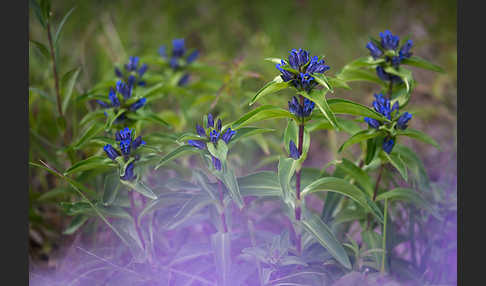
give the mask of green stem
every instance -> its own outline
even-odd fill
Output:
[[[384,222],[383,231],[382,238],[383,236],[382,245],[383,253],[382,258],[381,269],[380,271],[383,275],[385,272],[385,260],[387,251],[386,248],[386,241],[387,223],[387,212],[388,214],[387,207],[387,198],[385,198],[384,207]]]
[[[141,242],[143,249],[145,249],[145,243],[139,226],[138,221],[138,215],[135,202],[135,191],[133,190],[131,190],[130,195],[130,201],[132,216],[135,228],[138,236]]]
[[[296,173],[296,198],[295,219],[300,222],[301,218],[301,168]],[[304,126],[305,122],[303,116],[299,125],[298,144],[298,152],[301,157],[302,155],[303,148],[304,132]],[[299,232],[297,235],[296,248],[298,253],[301,254],[301,235]],[[302,107],[304,104],[304,97],[299,94],[300,104]]]
[[[218,184],[219,198],[222,210],[221,214],[220,214],[223,231],[223,233],[227,233],[228,231],[228,227],[227,227],[225,214],[224,207],[224,195],[221,181],[218,179],[217,178]]]

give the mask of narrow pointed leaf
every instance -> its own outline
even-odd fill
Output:
[[[412,129],[406,129],[404,130],[399,130],[397,131],[397,135],[401,135],[410,137],[421,141],[430,144],[440,150],[440,146],[439,145],[433,138],[426,134],[418,130]]]
[[[374,129],[367,129],[359,132],[353,135],[346,140],[340,147],[338,151],[339,152],[341,152],[350,146],[363,141],[366,140],[377,137],[383,133]]]
[[[269,82],[262,87],[251,100],[249,104],[249,105],[253,105],[256,101],[267,95],[271,94],[289,87],[290,86],[289,82],[286,82],[282,81],[281,77],[277,76],[273,81]]]
[[[433,71],[442,73],[446,72],[439,66],[431,63],[427,61],[426,60],[416,56],[412,56],[409,58],[403,59],[401,63],[406,65],[413,66]]]

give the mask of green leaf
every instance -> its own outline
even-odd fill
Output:
[[[332,86],[334,88],[340,88],[351,89],[351,88],[344,80],[337,78],[330,77],[326,78],[328,79],[330,86]]]
[[[426,60],[416,56],[411,56],[410,58],[406,58],[402,60],[401,64],[418,67],[421,68],[433,71],[443,73],[445,72],[440,66],[433,64],[427,61]]]
[[[269,61],[276,64],[280,64],[282,63],[282,59],[278,58],[270,57],[269,58],[265,58],[264,60]]]
[[[240,189],[240,193],[244,196],[270,196],[277,197],[281,196],[281,187],[276,173],[272,171],[261,171],[242,177],[238,178],[238,184]]]
[[[110,205],[113,203],[117,196],[120,185],[120,178],[118,172],[113,172],[106,176],[105,175],[104,184],[103,203],[106,207],[106,205]]]
[[[297,161],[291,158],[280,157],[278,165],[278,177],[282,192],[282,197],[285,203],[289,203],[292,199],[291,193],[290,182],[295,172],[297,165]]]
[[[153,200],[157,199],[157,195],[153,192],[153,190],[148,187],[143,181],[138,180],[134,182],[130,181],[120,180],[121,184],[122,183],[134,191],[138,192],[144,196]]]
[[[358,116],[364,116],[376,119],[382,121],[389,121],[388,119],[379,113],[372,109],[368,107],[355,102],[344,99],[334,98],[327,101],[332,112],[336,114],[348,114]]]
[[[189,153],[193,153],[200,152],[198,151],[200,150],[193,146],[189,145],[182,145],[177,148],[163,157],[155,167],[155,170],[159,168],[170,161],[171,161],[185,154]]]
[[[75,7],[74,7],[70,10],[69,10],[63,18],[59,25],[59,26],[55,35],[54,38],[53,43],[54,41],[54,46],[57,46],[58,41],[60,37],[62,30],[63,27],[65,23],[71,14],[75,9]]]
[[[332,93],[334,92],[329,80],[324,74],[316,73],[311,75],[313,76],[316,82],[323,86]]]
[[[211,245],[214,255],[215,263],[220,282],[219,286],[220,285],[230,285],[231,261],[231,244],[230,233],[223,233],[219,232],[211,235]]]
[[[354,179],[371,197],[373,194],[373,184],[369,175],[360,168],[357,166],[352,162],[345,158],[343,158],[340,164],[336,166],[340,168]]]
[[[64,114],[66,111],[72,96],[74,86],[81,70],[81,67],[77,67],[66,73],[63,77],[61,83],[62,81],[63,89],[63,95],[62,110]]]
[[[40,0],[40,9],[43,16],[43,19],[47,22],[49,22],[50,15],[51,1],[49,0]]]
[[[156,123],[165,126],[169,128],[170,124],[157,114],[147,110],[143,110],[145,111],[140,111],[135,113],[131,113],[127,114],[127,117],[134,120],[138,120]]]
[[[39,4],[36,0],[30,0],[29,7],[33,7],[32,8],[36,17],[42,26],[43,27],[45,28],[46,26],[45,20]]]
[[[276,130],[274,129],[267,128],[251,127],[243,127],[238,129],[236,133],[232,138],[228,145],[228,147],[230,147],[240,140],[244,138],[252,136],[258,134],[266,133],[267,132],[272,132]]]
[[[310,92],[312,93],[301,92],[299,93],[303,96],[313,101],[323,114],[327,120],[331,123],[334,128],[338,128],[337,120],[334,114],[329,106],[325,95],[327,91],[328,90],[317,90],[315,89]]]
[[[104,128],[104,126],[99,124],[92,124],[89,128],[88,127],[76,142],[72,145],[75,150],[79,149],[91,139],[100,133]]]
[[[215,144],[211,142],[207,143],[207,148],[210,153],[215,157],[219,159],[222,163],[226,161],[227,154],[228,150],[228,146],[226,144],[223,140],[218,140],[216,144],[218,145],[216,146],[213,145]]]
[[[411,171],[415,178],[414,178],[417,183],[419,188],[423,190],[430,189],[430,183],[425,167],[423,163],[416,153],[409,148],[405,146],[400,144],[396,144],[394,148],[394,152],[398,153],[406,165],[409,170]]]
[[[231,128],[237,130],[242,127],[255,122],[271,119],[282,118],[289,118],[293,119],[297,121],[297,118],[287,110],[282,108],[269,105],[263,105],[245,114],[237,120],[230,124]]]
[[[304,219],[302,222],[304,229],[314,236],[323,247],[325,247],[334,258],[347,269],[351,269],[351,264],[345,250],[341,244],[334,235],[329,227],[317,216],[311,213],[304,208]]]
[[[377,137],[378,136],[382,134],[382,132],[370,128],[356,133],[346,140],[340,147],[338,151],[338,152],[342,152],[342,151],[350,146],[360,142],[366,140]]]
[[[404,82],[406,86],[407,93],[410,93],[413,85],[413,79],[412,72],[409,70],[405,69],[401,67],[400,66],[398,70],[393,67],[394,66],[390,66],[385,68],[385,72],[395,75],[401,78]]]
[[[415,204],[417,206],[430,211],[432,210],[432,206],[416,191],[412,189],[408,188],[396,188],[380,194],[376,198],[377,201],[387,199],[390,201],[396,200],[405,201]]]
[[[33,40],[29,40],[29,43],[38,49],[39,52],[44,56],[46,60],[50,60],[50,55],[49,51],[46,46],[39,42]]]
[[[410,137],[421,141],[430,144],[440,150],[440,146],[439,145],[433,138],[426,134],[418,130],[412,129],[407,129],[403,130],[397,130],[397,135],[401,135]]]
[[[279,75],[273,81],[269,82],[262,87],[251,100],[249,104],[250,105],[252,105],[258,100],[265,96],[276,92],[289,87],[290,86],[289,82],[284,82]]]
[[[113,164],[109,164],[113,161],[105,156],[100,156],[96,155],[77,162],[66,170],[63,175],[68,175],[74,173],[83,171],[87,170],[91,170],[99,168],[109,168],[114,166]]]
[[[70,235],[76,232],[79,228],[85,224],[89,217],[85,215],[81,214],[80,215],[76,215],[71,221],[67,228],[63,231],[63,234],[68,235]]]
[[[372,230],[366,230],[361,233],[361,235],[363,240],[366,244],[368,249],[382,249],[381,241],[382,241],[381,235],[376,232]],[[374,252],[373,256],[375,264],[375,269],[379,270],[379,268],[381,264],[383,252]]]
[[[191,198],[185,201],[183,205],[179,209],[179,210],[168,222],[165,227],[166,229],[171,230],[175,229],[177,227],[193,216],[197,212],[207,206],[214,202],[213,200],[204,193],[203,195],[195,195]]]
[[[382,153],[383,155],[387,160],[389,162],[397,169],[405,181],[408,181],[408,177],[407,168],[405,164],[401,158],[400,159],[400,155],[395,152],[393,152],[389,154],[383,151]]]
[[[333,226],[335,226],[339,224],[344,223],[362,220],[366,219],[366,212],[364,212],[362,208],[359,208],[355,209],[345,209],[340,211],[335,217],[333,222]]]
[[[368,139],[366,145],[366,154],[364,162],[365,164],[366,165],[370,164],[370,163],[375,157],[377,149],[377,142],[376,138],[371,138],[373,139]]]
[[[240,192],[238,182],[235,175],[233,170],[231,168],[230,169],[226,163],[222,163],[222,172],[216,171],[215,175],[222,181],[228,190],[229,194],[232,199],[240,209],[241,210],[244,206],[244,202]]]

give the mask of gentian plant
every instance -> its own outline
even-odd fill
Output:
[[[159,50],[159,54],[163,59],[167,60],[171,69],[175,72],[181,73],[181,74],[177,82],[177,86],[182,86],[186,85],[189,81],[190,74],[184,71],[187,67],[189,65],[197,59],[199,55],[199,50],[194,50],[187,55],[186,52],[185,42],[184,39],[172,39],[172,50],[170,55],[167,54],[167,49],[165,45],[160,46]]]

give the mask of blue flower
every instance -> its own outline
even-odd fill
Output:
[[[125,100],[129,99],[131,96],[132,95],[133,81],[129,80],[127,85],[124,81],[118,80],[116,84],[116,91],[122,95]]]
[[[185,43],[184,39],[173,39],[172,44],[172,52],[171,56],[169,60],[169,66],[174,70],[178,70],[184,68],[193,62],[197,59],[199,55],[199,51],[197,50],[192,51],[184,60],[186,54],[186,50]],[[178,86],[183,86],[187,84],[190,76],[186,72],[181,78],[178,82]],[[166,59],[168,58],[167,52],[165,46],[159,46],[159,55]]]
[[[115,150],[111,144],[108,144],[103,147],[105,148],[103,148],[109,158],[113,160],[117,157],[121,155],[120,154],[116,149]]]
[[[130,108],[131,111],[135,111],[140,108],[144,106],[146,102],[146,98],[142,98],[140,99],[131,105]]]
[[[206,134],[205,130],[201,125],[197,124],[196,125],[196,132],[197,132],[199,136],[204,137],[206,136]]]
[[[381,114],[386,117],[386,118],[391,119],[391,109],[390,100],[384,97],[384,95],[380,93],[381,94],[374,94],[375,98],[375,99],[372,104],[373,108],[374,106],[375,111]]]
[[[306,117],[310,116],[315,106],[314,102],[306,98],[304,99],[304,103],[302,106],[294,95],[291,100],[291,101],[288,102],[289,110],[290,112],[298,117]]]
[[[212,130],[210,133],[210,141],[214,143],[216,143],[218,141],[220,134],[217,130]]]
[[[296,160],[298,160],[300,157],[300,153],[297,148],[293,140],[290,140],[289,145],[290,157]]]
[[[221,171],[222,168],[221,161],[217,158],[213,156],[210,157],[212,157],[212,161],[213,165],[216,170]]]
[[[389,154],[392,150],[394,146],[395,142],[393,138],[386,138],[383,143],[382,147],[385,152]]]
[[[196,131],[201,138],[202,136],[202,140],[188,140],[187,143],[192,146],[202,150],[206,150],[208,144],[214,144],[216,147],[219,139],[223,140],[227,145],[236,133],[236,131],[228,127],[223,133],[222,128],[222,122],[219,118],[215,127],[213,114],[209,113],[207,116],[208,120],[209,137],[208,137],[205,129],[200,125],[196,123]],[[221,161],[217,158],[211,155],[213,159],[212,158],[213,165],[217,170],[221,170]]]
[[[280,64],[276,64],[276,68],[280,71],[282,80],[286,82],[290,82],[293,86],[299,90],[303,90],[309,93],[317,84],[313,76],[316,73],[323,73],[331,68],[326,65],[324,60],[319,60],[318,56],[311,57],[308,51],[301,49],[297,50],[293,49],[288,57],[288,65],[283,59]]]
[[[117,77],[127,81],[131,87],[137,85],[142,86],[146,85],[145,81],[141,80],[141,79],[149,67],[145,64],[143,64],[138,68],[140,62],[139,57],[130,56],[129,61],[124,67],[126,74],[117,67],[115,67],[115,74]]]
[[[413,45],[413,41],[412,40],[408,40],[401,48],[399,52],[400,61],[406,58],[410,58],[412,55],[412,53],[410,51]]]
[[[200,140],[188,140],[188,144],[202,150],[206,149],[206,143],[204,141]]]
[[[122,154],[125,156],[130,156],[131,152],[138,148],[140,145],[144,145],[146,143],[142,140],[141,136],[138,136],[134,141],[133,139],[132,130],[131,130],[127,127],[126,127],[115,134],[115,138],[118,143],[119,141],[119,146]]]
[[[405,112],[398,118],[397,123],[397,128],[403,130],[407,128],[408,126],[408,121],[412,118],[412,114]]]
[[[118,98],[114,89],[112,88],[110,88],[109,95],[108,94],[109,98],[112,107],[116,107],[120,106],[120,102]]]
[[[391,81],[395,83],[400,83],[402,82],[401,78],[395,75],[390,74],[384,71],[384,69],[382,66],[378,66],[377,65],[376,70],[378,77],[384,81]]]
[[[222,139],[227,145],[231,139],[236,133],[236,131],[231,129],[232,128],[228,128],[222,136]]]
[[[378,129],[379,127],[382,123],[379,121],[375,119],[367,117],[364,117],[364,121],[368,123],[369,126],[373,128]]]
[[[394,50],[398,47],[399,43],[399,37],[395,35],[392,34],[389,30],[385,30],[383,33],[381,32],[380,31],[381,45],[385,50]]]
[[[125,172],[123,176],[119,178],[126,181],[130,181],[134,179],[135,178],[134,171],[134,162],[130,162],[132,163],[129,163],[125,170]]]
[[[370,52],[373,58],[378,58],[383,55],[383,53],[380,49],[380,48],[375,45],[374,42],[371,41],[367,43],[366,47]]]

